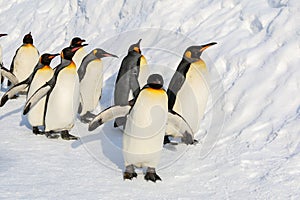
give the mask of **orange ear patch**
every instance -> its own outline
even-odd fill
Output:
[[[140,50],[138,47],[134,47],[134,51],[138,52],[139,54]]]
[[[185,53],[185,57],[190,58],[191,58],[192,54],[191,51],[186,51]]]

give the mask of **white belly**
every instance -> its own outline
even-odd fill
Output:
[[[79,103],[79,79],[77,73],[75,69],[71,69],[65,68],[58,74],[57,81],[49,97],[47,104],[47,108],[45,118],[45,131],[56,131],[69,130],[73,127],[77,112]]]
[[[15,57],[14,62],[14,68],[13,72],[14,74],[20,82],[24,80],[29,77],[29,76],[33,71],[34,68],[38,62],[39,58],[39,54],[36,48],[32,46],[22,46],[18,51],[18,52]]]
[[[72,59],[76,66],[76,68],[77,70],[80,66],[83,59],[86,55],[87,54],[84,48],[83,47],[78,50],[76,52]]]
[[[132,110],[128,116],[124,132],[123,139],[123,151],[125,166],[132,164],[138,167],[156,167],[159,161],[161,152],[163,145],[163,139],[165,134],[167,119],[167,97],[165,93],[159,94],[154,96],[146,90],[142,90]]]
[[[41,69],[37,71],[30,85],[30,86],[27,97],[30,98],[33,93],[48,81],[50,80],[53,75],[53,70],[50,68],[46,69]],[[44,112],[46,97],[43,97],[29,112],[27,116],[28,118],[29,123],[33,126],[41,126],[45,124],[43,124]]]
[[[176,99],[173,110],[181,115],[188,123],[192,129],[195,134],[200,128],[200,123],[203,117],[206,107],[209,94],[209,89],[207,81],[205,72],[201,71],[192,64],[189,70],[186,75],[186,79],[182,87],[177,94]]]
[[[82,110],[81,114],[85,114],[88,111],[93,111],[97,106],[99,102],[99,99],[101,95],[102,86],[103,82],[103,69],[102,62],[98,59],[93,61],[92,61],[88,64],[84,78],[81,80],[80,85],[80,92],[81,100]]]

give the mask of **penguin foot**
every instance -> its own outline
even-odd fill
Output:
[[[59,134],[52,131],[48,131],[50,132],[45,132],[45,136],[50,139],[55,139],[59,138]]]
[[[144,177],[145,180],[148,181],[156,182],[157,180],[162,181],[160,177],[156,174],[155,169],[156,168],[152,168],[148,167],[147,171]]]
[[[39,127],[33,127],[32,130],[33,134],[38,135],[42,135],[46,133],[41,131],[37,128]]]
[[[126,122],[126,118],[124,117],[119,117],[115,119],[114,124],[114,128],[121,127],[119,126],[124,126]]]
[[[183,135],[183,137],[181,139],[182,142],[188,145],[189,144],[195,144],[195,140],[194,140],[192,135],[186,131]]]
[[[69,133],[66,129],[65,131],[62,131],[61,134],[61,138],[65,140],[76,140],[79,138],[75,136],[70,134]]]
[[[132,179],[137,177],[137,173],[135,172],[134,167],[133,165],[130,165],[126,166],[125,172],[123,173],[123,177],[124,181],[126,179],[132,180]]]
[[[87,113],[81,116],[80,117],[80,121],[84,123],[88,123],[93,120],[96,116],[96,115],[90,112],[87,112]]]
[[[164,138],[163,144],[165,145],[166,144],[171,143],[171,142],[168,135],[165,135]]]

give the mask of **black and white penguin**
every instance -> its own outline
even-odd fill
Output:
[[[4,66],[3,67],[2,53],[2,47],[0,44],[0,68],[1,70]],[[1,82],[1,87],[3,82],[4,79],[2,75],[1,74],[0,72]],[[0,34],[0,38],[4,36],[7,36],[7,34]]]
[[[33,72],[34,68],[37,64],[39,61],[39,53],[37,49],[33,44],[33,39],[31,33],[31,32],[24,36],[22,46],[18,48],[14,56],[10,67],[10,71],[16,76],[19,82],[21,82],[27,78]],[[8,82],[8,86],[12,83]]]
[[[200,126],[200,122],[204,114],[209,94],[208,77],[208,73],[205,62],[200,58],[203,51],[209,47],[217,43],[214,42],[203,45],[197,46],[192,46],[188,47],[184,53],[183,57],[176,70],[176,71],[171,80],[167,91],[168,99],[168,109],[176,112],[182,116],[188,123],[191,127],[194,133],[198,131]]]
[[[72,59],[73,59],[73,60],[75,64],[77,69],[79,68],[82,62],[82,61],[87,54],[86,50],[85,50],[84,46],[86,46],[89,44],[82,44],[86,41],[85,40],[78,37],[74,37],[71,41],[70,43],[70,47],[79,47],[79,48],[76,52]]]
[[[127,56],[122,60],[121,66],[119,70],[115,84],[114,97],[114,101],[115,105],[128,105],[130,101],[134,100],[137,96],[140,90],[139,78],[141,67],[146,65],[146,61],[145,57],[141,54],[140,45],[141,39],[135,44],[133,44],[129,47]],[[125,123],[124,118],[117,118],[114,123],[114,127],[122,126]],[[141,82],[145,82],[144,80],[140,80]],[[144,74],[143,77],[144,79]]]
[[[117,56],[109,53],[101,49],[97,48],[89,53],[83,60],[77,72],[78,72],[80,84],[80,101],[79,112],[81,121],[87,123],[93,118],[96,116],[91,113],[97,106],[101,96],[103,81],[103,66],[101,58],[108,57],[114,57],[118,58]]]
[[[133,106],[127,105],[121,106],[119,105],[113,106],[103,111],[92,120],[89,125],[89,131],[93,130],[102,124],[114,118],[126,115],[127,114],[123,137],[123,155],[126,169],[123,174],[123,179],[131,179],[138,176],[135,171],[135,167],[141,168],[146,167],[147,169],[144,178],[154,182],[161,179],[156,173],[156,168],[160,159],[167,124],[172,124],[182,136],[183,140],[186,144],[194,144],[193,135],[189,126],[182,117],[174,112],[168,112],[168,98],[166,92],[163,88],[163,79],[161,75],[157,74],[151,74],[147,81],[147,85],[140,91]]]
[[[39,60],[39,63],[35,66],[34,70],[28,78],[12,87],[5,93],[1,99],[0,104],[1,108],[8,100],[12,98],[16,95],[21,91],[27,90],[27,100],[42,86],[51,79],[54,73],[52,67],[51,69],[50,64],[53,58],[60,54],[50,54],[46,53],[41,56]],[[43,125],[44,112],[46,97],[43,97],[38,103],[32,107],[27,116],[29,122],[33,128],[32,129],[34,134],[43,134],[40,132],[38,127]]]
[[[75,139],[79,139],[75,136],[69,134],[69,131],[74,125],[79,104],[79,79],[76,68],[75,64],[72,60],[72,58],[79,47],[68,47],[63,49],[61,55],[61,62],[55,69],[54,74],[50,81],[49,81],[35,92],[27,101],[24,108],[23,114],[27,114],[29,110],[31,110],[35,104],[45,96],[46,96],[46,100],[44,114],[44,119],[45,133],[48,138],[55,138],[59,137],[59,133],[63,139],[68,140]]]

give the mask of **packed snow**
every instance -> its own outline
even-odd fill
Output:
[[[82,138],[77,141],[68,141],[33,135],[27,120],[22,114],[25,96],[8,101],[4,107],[0,108],[0,135],[1,139],[0,154],[0,199],[196,199],[300,199],[300,95],[300,58],[300,2],[295,0],[212,0],[198,1],[144,0],[140,1],[126,0],[105,1],[87,0],[50,1],[42,0],[13,0],[0,2],[0,33],[7,33],[8,36],[0,38],[0,43],[3,49],[3,62],[5,67],[9,68],[16,49],[21,45],[23,36],[31,31],[35,45],[41,53],[58,53],[69,44],[73,37],[78,36],[85,39],[89,45],[85,47],[87,52],[99,47],[111,53],[118,55],[120,59],[104,59],[104,82],[103,93],[95,114],[113,104],[112,98],[115,79],[123,57],[127,54],[128,47],[142,38],[141,49],[147,60],[152,72],[158,72],[164,75],[166,88],[187,46],[216,42],[218,43],[204,52],[202,57],[210,71],[211,81],[211,94],[201,130],[195,135],[200,144],[188,146],[181,144],[164,148],[160,164],[157,171],[163,181],[154,183],[144,181],[141,170],[137,179],[123,181],[122,174],[124,167],[121,148],[122,138],[121,131],[112,127],[112,123],[108,123],[92,132],[87,132],[87,125],[82,123],[77,119],[71,133]],[[1,96],[8,90],[5,81],[0,92]],[[55,67],[60,61],[56,57],[50,66]]]

